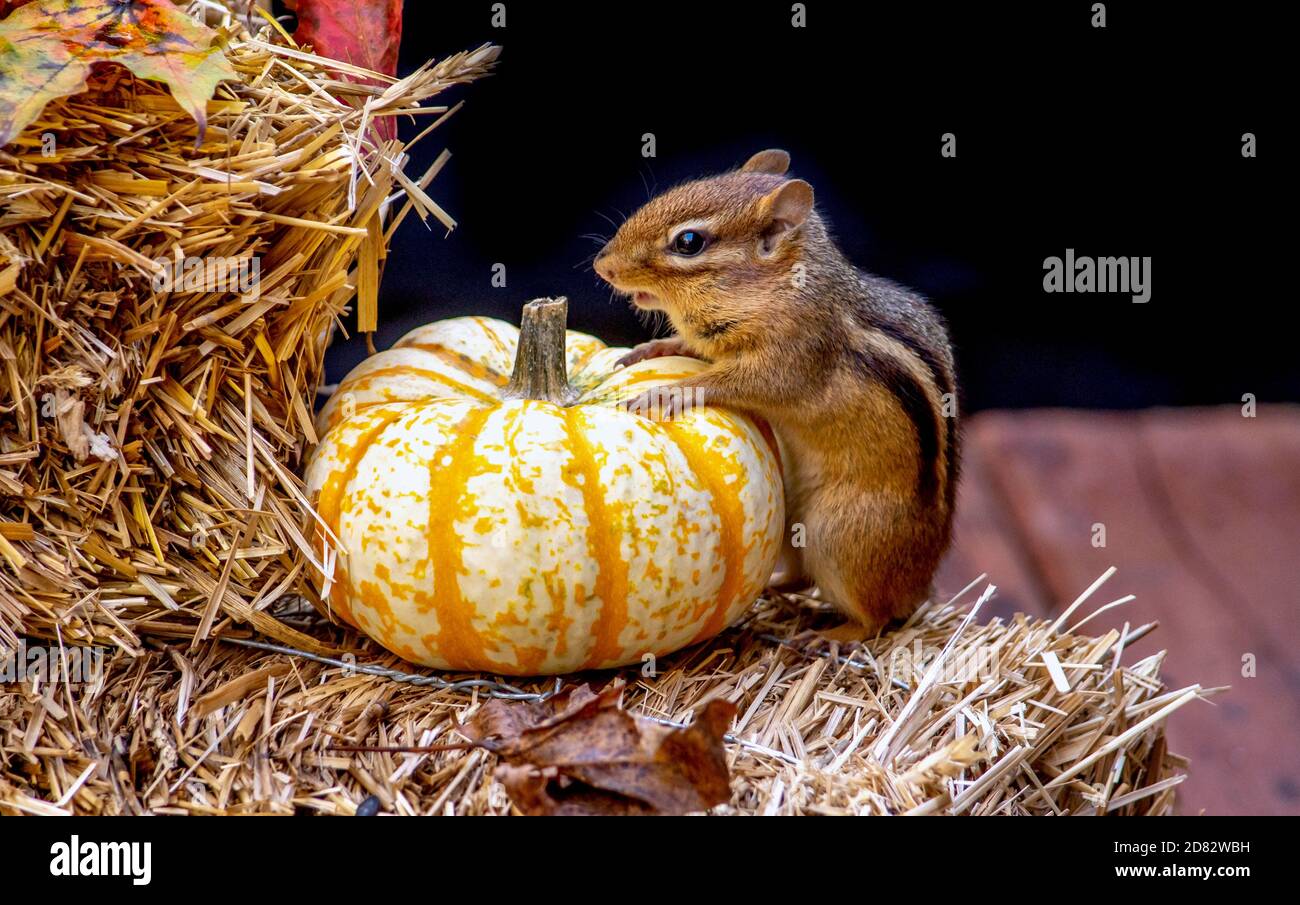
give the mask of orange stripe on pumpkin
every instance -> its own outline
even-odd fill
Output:
[[[473,516],[475,500],[466,486],[473,476],[495,468],[473,450],[476,440],[493,408],[479,408],[470,412],[453,430],[451,443],[438,449],[429,462],[430,481],[428,529],[428,552],[433,589],[428,601],[438,616],[438,631],[421,637],[427,649],[454,669],[494,670],[503,668],[487,654],[482,637],[473,624],[471,603],[465,600],[459,585],[460,577],[465,571],[463,561],[464,541],[455,528],[457,521]]]
[[[530,495],[534,493],[535,483],[532,479],[524,476],[520,467],[520,456],[517,445],[519,436],[524,424],[524,420],[529,408],[530,400],[521,400],[520,405],[509,417],[504,427],[504,431],[511,467],[511,475],[514,481],[514,489],[523,494]]]
[[[663,425],[686,459],[689,466],[709,491],[714,512],[719,517],[720,531],[719,539],[725,570],[722,584],[718,591],[716,604],[710,617],[689,643],[697,643],[715,635],[725,627],[727,613],[733,604],[740,589],[748,547],[743,543],[745,516],[740,494],[747,480],[744,472],[734,461],[706,447],[698,435],[686,430],[684,422],[667,422]],[[733,474],[738,480],[729,485],[724,478]]]
[[[467,355],[453,351],[440,344],[432,343],[411,342],[400,344],[395,348],[409,348],[432,354],[444,362],[466,373],[472,377],[489,381],[503,387],[508,384],[509,378],[484,364],[471,358]]]
[[[582,371],[596,355],[608,348],[605,344],[592,338],[592,347],[587,349],[584,353],[579,355],[577,358],[570,362],[569,366],[571,373],[576,373]]]
[[[497,331],[498,322],[486,317],[476,316],[471,319],[478,325],[485,335],[496,347],[501,352],[513,359],[514,355],[509,346],[502,338]]]
[[[564,410],[566,432],[572,456],[571,466],[564,469],[563,480],[580,491],[588,521],[587,542],[589,552],[597,566],[594,594],[601,600],[601,607],[593,628],[595,640],[582,668],[589,669],[622,657],[622,648],[619,638],[628,621],[628,565],[621,553],[622,503],[606,501],[593,450],[585,435],[587,424],[581,409],[575,407]]]
[[[334,448],[338,456],[343,459],[343,469],[333,469],[322,484],[317,503],[318,514],[335,535],[339,536],[341,508],[351,482],[355,479],[359,465],[368,450],[391,424],[407,413],[406,408],[381,412],[376,421],[363,429],[354,443],[349,445],[336,440]],[[350,606],[350,583],[340,561],[336,560],[336,580],[331,590],[330,603],[348,623],[356,625]],[[325,539],[322,532],[318,532],[323,553]]]
[[[564,579],[557,575],[558,568],[542,575],[543,584],[551,601],[551,609],[546,618],[546,626],[556,640],[553,649],[554,657],[563,658],[568,653],[567,630],[574,620],[566,615],[567,594]]]
[[[455,392],[478,401],[487,402],[498,402],[495,396],[463,383],[443,373],[410,365],[395,365],[377,369],[367,372],[353,380],[345,380],[336,391],[336,395],[357,390],[366,387],[376,379],[409,375],[419,377],[442,384]],[[439,397],[432,395],[425,395],[421,401]],[[365,405],[358,403],[357,408],[362,409]],[[400,400],[381,400],[378,405],[385,401],[402,401]]]

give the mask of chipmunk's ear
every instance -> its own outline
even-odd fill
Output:
[[[760,152],[751,157],[740,169],[741,172],[783,175],[787,172],[790,162],[790,156],[786,151],[778,149],[769,149]]]
[[[758,207],[764,224],[760,240],[760,254],[770,255],[787,235],[806,221],[813,208],[814,196],[812,186],[802,179],[792,179],[784,182],[762,198]]]

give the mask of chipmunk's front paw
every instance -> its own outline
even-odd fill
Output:
[[[653,421],[664,422],[674,421],[682,417],[694,406],[702,403],[702,392],[695,388],[668,385],[655,387],[646,390],[629,400],[625,406],[627,411]]]
[[[677,337],[658,339],[640,344],[616,362],[616,367],[625,367],[643,361],[659,357],[676,356],[698,357],[688,350],[683,340]]]

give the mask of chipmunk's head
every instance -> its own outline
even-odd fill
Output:
[[[813,189],[804,180],[785,178],[790,156],[780,149],[757,153],[741,169],[677,186],[651,200],[625,221],[594,261],[595,272],[616,289],[628,295],[639,309],[665,312],[679,335],[705,349],[725,342],[727,334],[770,314],[773,300],[795,284],[794,267],[800,260],[813,209]]]

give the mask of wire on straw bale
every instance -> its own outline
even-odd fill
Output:
[[[1169,814],[1187,762],[1166,749],[1164,720],[1177,708],[1216,691],[1195,685],[1168,691],[1158,678],[1163,652],[1123,666],[1124,649],[1151,630],[1149,625],[1094,637],[1062,630],[1065,619],[979,622],[955,602],[927,604],[897,631],[848,649],[820,639],[815,629],[829,621],[826,610],[794,595],[768,595],[744,621],[713,640],[659,661],[652,676],[635,669],[595,675],[596,684],[625,679],[624,706],[655,719],[681,724],[714,697],[733,701],[739,715],[726,745],[734,795],[718,814]],[[368,642],[354,664],[255,649],[238,640],[112,656],[99,677],[80,685],[57,681],[0,699],[0,749],[13,753],[0,767],[0,813],[318,813],[351,815],[372,795],[385,812],[404,814],[506,814],[513,808],[493,777],[496,757],[482,750],[445,750],[429,753],[341,752],[334,746],[437,746],[465,742],[458,729],[491,686],[481,675],[456,688],[423,686],[365,672],[373,663],[401,671],[411,668]],[[553,692],[557,679],[519,682],[524,692]],[[305,608],[304,630],[336,632]]]
[[[417,141],[458,109],[423,103],[442,90],[488,74],[499,52],[494,45],[448,57],[399,80],[306,53],[264,22],[257,36],[228,20],[234,32],[226,52],[240,79],[218,86],[200,146],[194,123],[163,88],[113,67],[93,74],[88,92],[53,102],[15,142],[0,150],[0,653],[14,648],[21,633],[76,644],[106,643],[138,655],[145,636],[197,641],[220,634],[257,632],[308,650],[329,649],[267,611],[292,593],[310,593],[302,579],[316,559],[309,542],[311,510],[295,473],[314,433],[312,415],[326,342],[355,294],[360,331],[375,329],[378,276],[389,237],[411,210],[450,229],[454,221],[423,191],[448,159],[445,151],[420,178],[404,175],[408,145],[378,139],[376,119],[409,115],[429,121]]]

